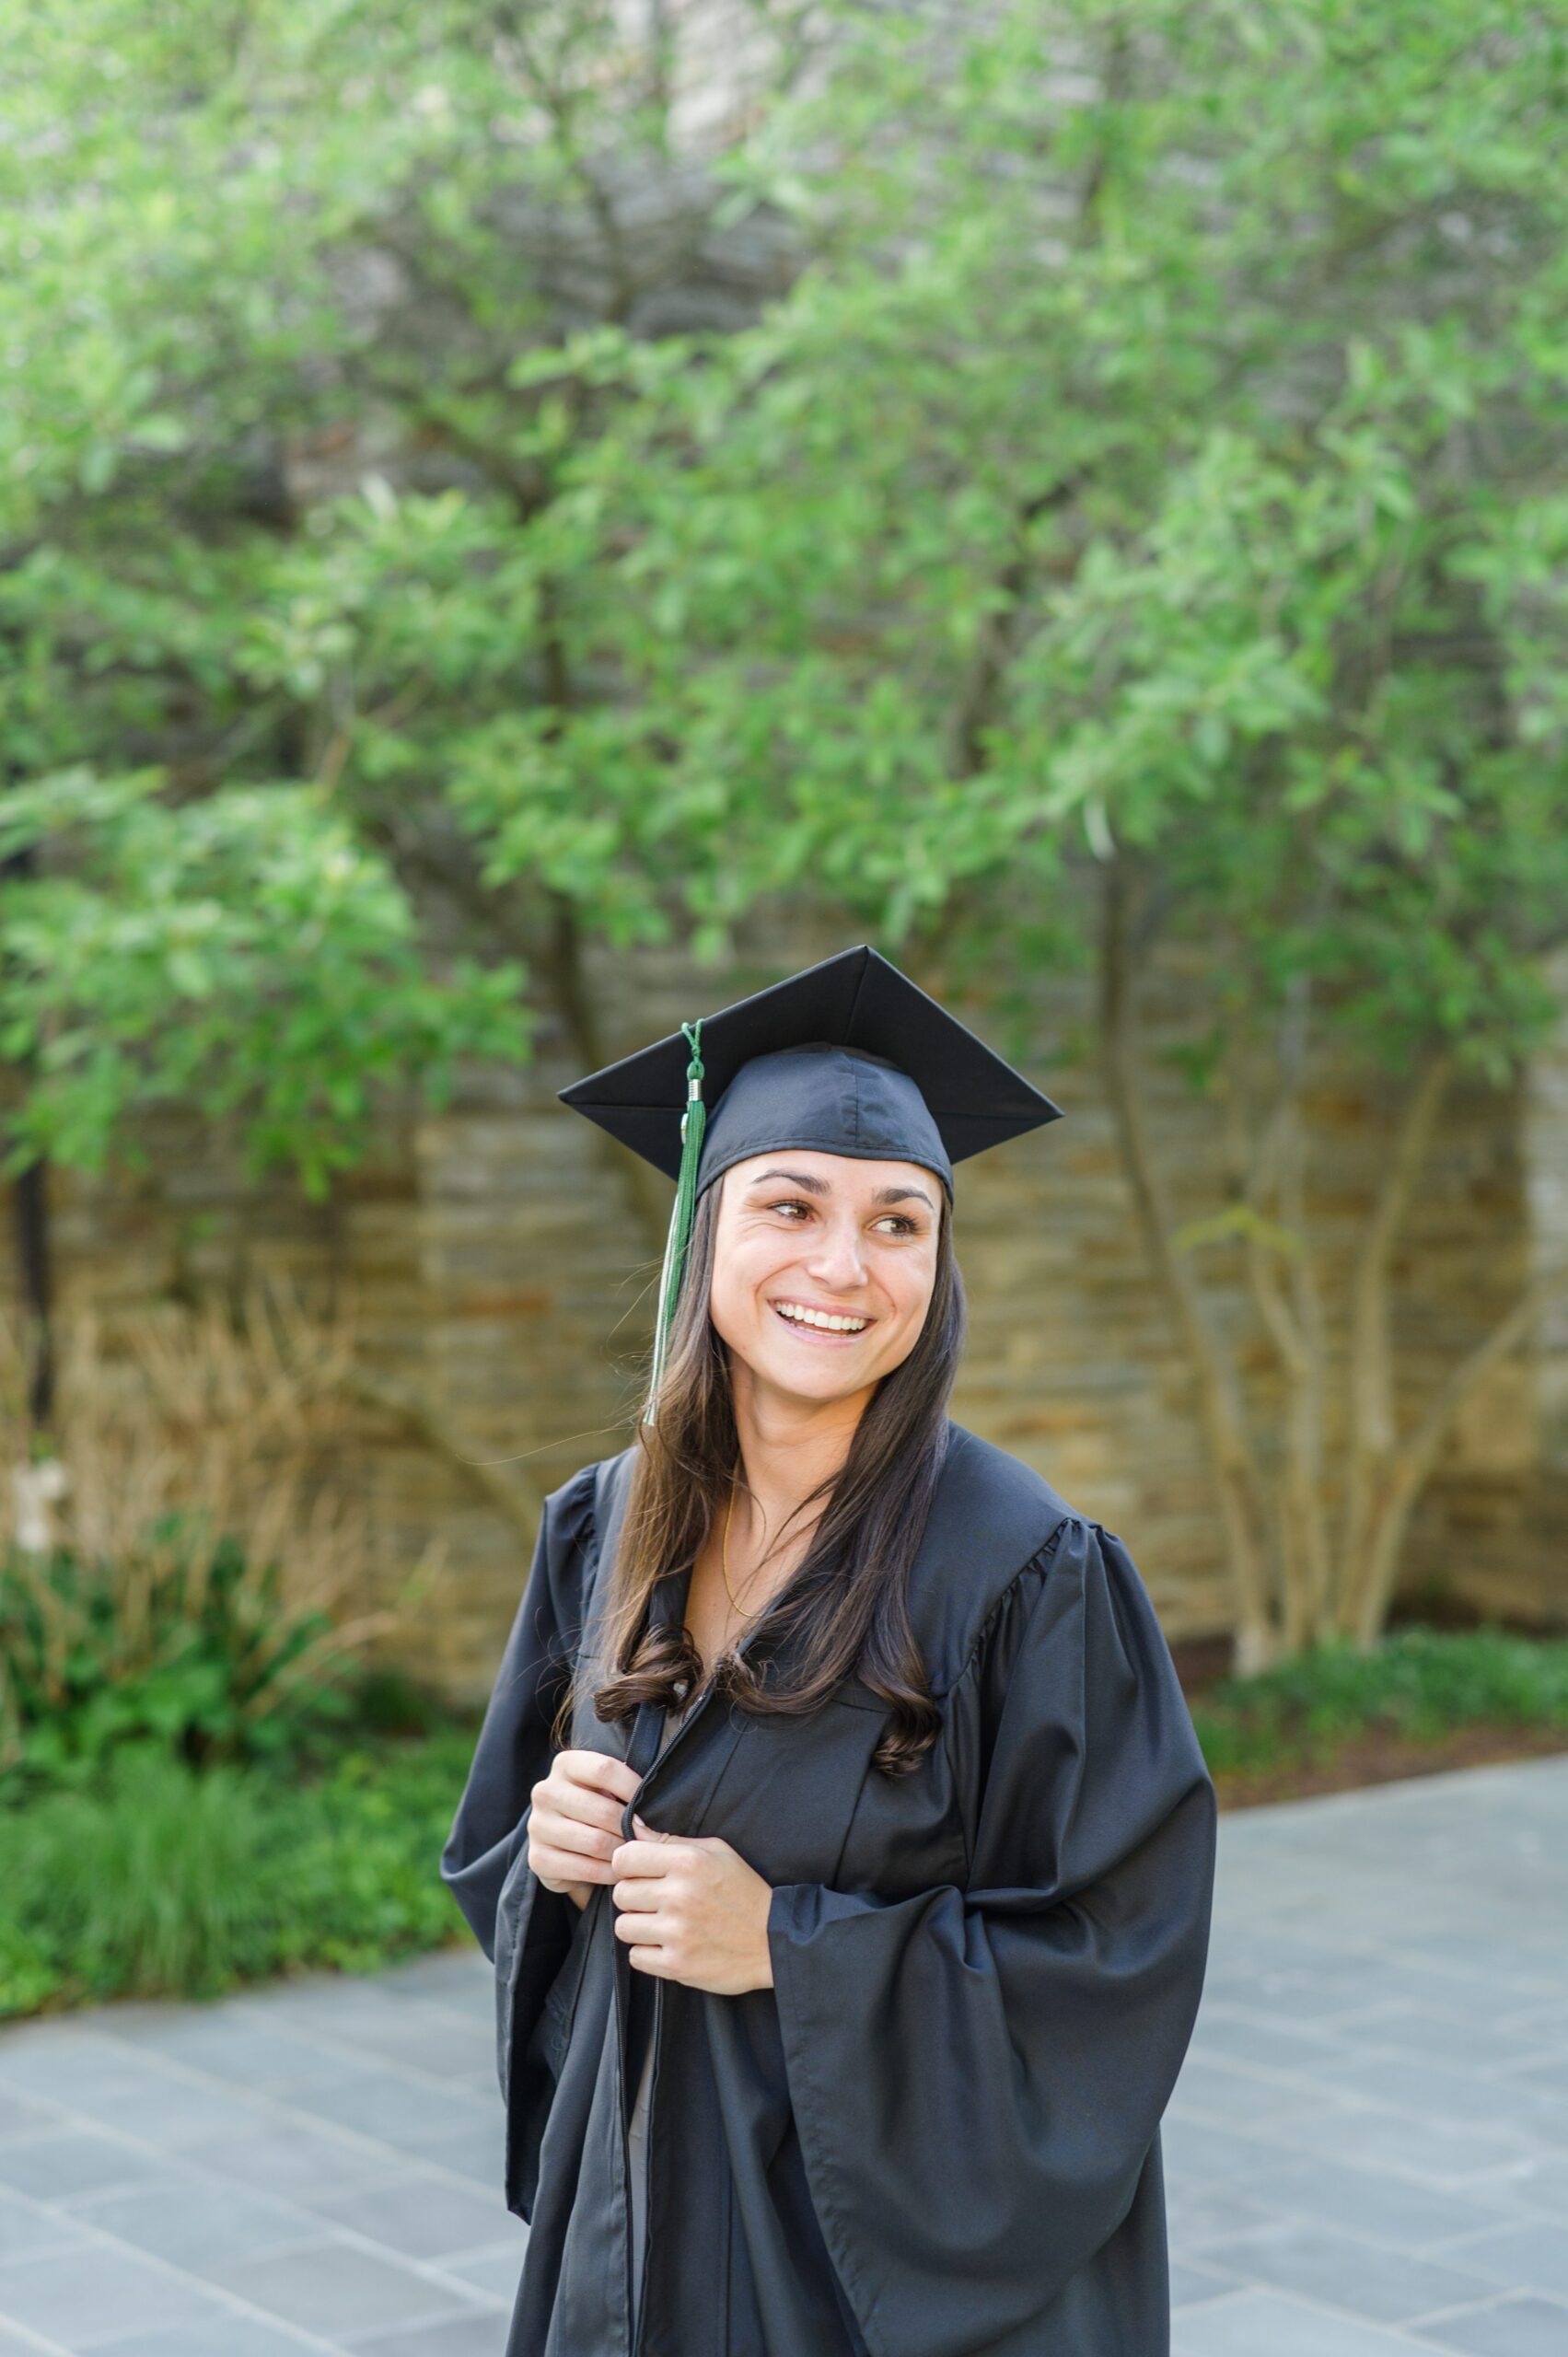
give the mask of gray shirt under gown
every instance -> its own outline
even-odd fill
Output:
[[[645,2039],[640,2073],[628,2129],[633,2312],[633,2330],[635,2323],[635,2304],[640,2297],[646,2235],[647,2193],[647,2151],[646,2137],[654,2049],[651,2035]],[[666,1710],[660,1737],[660,1752],[685,1715],[684,1710]]]

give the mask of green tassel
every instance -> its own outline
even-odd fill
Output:
[[[705,1128],[706,1109],[701,1088],[705,1070],[700,1053],[701,1017],[693,1025],[683,1023],[680,1028],[692,1051],[687,1073],[688,1100],[680,1123],[681,1158],[660,1280],[652,1371],[643,1422],[655,1423],[656,1397],[665,1370],[668,1339],[685,1266],[695,1202],[697,1172]]]

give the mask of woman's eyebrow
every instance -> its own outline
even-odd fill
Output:
[[[812,1194],[826,1195],[831,1191],[830,1183],[812,1175],[780,1168],[760,1174],[748,1183],[749,1188],[780,1180],[797,1186]],[[923,1202],[935,1214],[935,1207],[926,1194],[916,1187],[889,1185],[877,1190],[871,1200],[877,1204],[889,1204],[913,1199]]]

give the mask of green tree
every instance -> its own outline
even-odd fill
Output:
[[[819,257],[769,319],[727,343],[624,356],[634,401],[578,466],[594,659],[643,691],[615,712],[676,807],[723,789],[726,851],[707,887],[719,917],[779,889],[817,889],[954,974],[990,984],[1069,956],[1093,962],[1098,1055],[1145,1248],[1191,1354],[1233,1583],[1241,1667],[1336,1631],[1370,1643],[1388,1613],[1411,1513],[1465,1399],[1522,1337],[1564,1271],[1544,1275],[1453,1365],[1400,1364],[1395,1267],[1455,1076],[1507,1087],[1558,1009],[1542,962],[1568,930],[1562,635],[1564,598],[1563,193],[1551,160],[1565,123],[1564,32],[1549,14],[1379,8],[1021,9],[960,42],[904,17],[846,41],[826,97],[774,134],[834,158],[805,202]],[[1182,1225],[1155,1148],[1137,1024],[1148,949],[1162,930],[1204,947],[1214,1021],[1184,1061],[1226,1131],[1226,1178],[1213,1217]],[[1343,1277],[1338,1238],[1309,1220],[1313,1091],[1328,1058],[1363,1066],[1397,1109],[1385,1171]],[[552,738],[559,777],[587,786],[593,714]],[[528,793],[513,778],[493,789],[498,844]],[[1260,1337],[1275,1361],[1265,1398],[1243,1376]],[[1225,1314],[1238,1280],[1256,1309],[1249,1331]],[[621,547],[619,601],[603,586]]]
[[[1400,1425],[1394,1259],[1452,1074],[1507,1084],[1553,1009],[1540,963],[1563,929],[1563,211],[1564,32],[1556,14],[1481,4],[1034,6],[727,11],[722,45],[705,9],[440,4],[139,12],[123,0],[71,1],[13,27],[5,324],[26,366],[9,422],[5,736],[39,873],[9,887],[7,918],[32,928],[6,988],[12,1052],[32,1055],[17,1150],[106,1144],[147,1091],[196,1085],[250,1121],[259,1149],[321,1168],[365,1109],[318,1081],[360,1072],[383,977],[414,995],[406,1068],[494,1043],[518,956],[589,1065],[599,1054],[579,946],[689,937],[715,960],[735,955],[752,910],[782,900],[878,939],[933,985],[1032,1006],[1053,967],[1087,961],[1098,975],[1098,1044],[1145,1248],[1192,1355],[1248,1667],[1330,1628],[1371,1636],[1385,1612],[1410,1510],[1466,1388],[1528,1329],[1533,1295]],[[172,937],[193,899],[236,904],[229,800],[259,828],[325,829],[366,899],[322,985],[205,951],[207,1062],[180,1042],[197,966],[134,964],[117,1038],[71,945],[63,882],[86,874],[139,912],[151,869],[178,877],[154,929]],[[1188,1069],[1229,1123],[1230,1167],[1212,1221],[1180,1226],[1152,1141],[1137,1025],[1145,952],[1162,929],[1204,947],[1214,1020]],[[1307,1223],[1312,1080],[1325,1056],[1363,1058],[1405,1106],[1348,1287]],[[1220,1300],[1241,1276],[1280,1376],[1260,1401]],[[269,1073],[250,1025],[273,992],[299,1015],[303,1074]],[[438,947],[459,927],[475,965],[457,973]],[[46,1067],[44,1033],[80,1043]]]

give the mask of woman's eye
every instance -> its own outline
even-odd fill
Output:
[[[918,1235],[919,1229],[918,1223],[903,1214],[889,1214],[877,1224],[880,1226],[893,1228],[900,1237]],[[799,1213],[803,1218],[809,1216],[811,1206],[797,1199],[778,1201],[766,1206],[770,1212],[785,1213]]]

